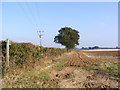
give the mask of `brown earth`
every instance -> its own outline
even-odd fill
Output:
[[[108,52],[105,52],[103,51],[99,53],[100,52],[94,52],[96,51],[92,52],[73,52],[73,54],[69,57],[69,61],[64,65],[69,66],[75,66],[82,67],[92,65],[96,65],[103,64],[107,63],[118,62],[118,59],[114,58],[105,58],[104,60],[100,58],[100,59],[93,57],[95,58],[90,58],[88,57],[84,54],[82,53],[90,54],[95,55],[93,54],[103,56],[104,54],[104,56],[108,54]],[[118,52],[117,51],[115,52],[110,52],[113,53],[108,55],[113,55],[111,54],[116,55],[117,55]]]
[[[80,69],[76,68],[68,67],[63,70],[59,72],[57,72],[53,71],[53,73],[54,79],[52,80],[56,81],[56,82],[60,88],[116,88],[118,87],[118,83],[116,79],[107,75],[102,74],[98,72],[93,71],[89,71],[82,69],[78,68]]]
[[[73,52],[73,54],[69,57],[69,61],[64,65],[69,66],[74,66],[83,67],[89,65],[96,65],[98,62],[96,64],[95,60],[94,60],[90,58],[89,58],[82,53],[78,52]]]

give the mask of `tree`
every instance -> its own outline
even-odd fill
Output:
[[[72,49],[73,48],[77,45],[79,45],[79,41],[78,43],[79,37],[80,37],[78,33],[80,33],[78,31],[69,27],[63,27],[65,28],[61,28],[58,32],[60,33],[56,36],[55,35],[54,41],[55,43],[59,43],[64,46],[68,49]]]
[[[92,49],[92,47],[88,47],[88,49]]]
[[[91,49],[99,49],[101,47],[97,46],[95,46]]]

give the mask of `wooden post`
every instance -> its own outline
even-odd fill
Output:
[[[6,42],[6,55],[7,67],[9,67],[9,39],[7,37]]]

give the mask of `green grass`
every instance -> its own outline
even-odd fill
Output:
[[[50,80],[49,73],[47,72],[41,72],[36,76],[33,78],[35,79],[39,80],[37,79],[42,80]]]
[[[27,75],[25,76],[20,77],[15,80],[9,82],[7,81],[4,82],[4,86],[2,87],[7,88],[13,88],[11,87],[16,88],[53,88],[57,87],[57,84],[53,81],[51,81],[51,79],[49,75],[49,72],[40,72],[40,73],[36,75],[32,73],[33,74],[29,75],[25,74]]]
[[[61,60],[63,61],[60,61],[53,66],[53,70],[54,69],[58,71],[60,71],[65,68],[64,63],[65,65],[66,60]]]
[[[120,64],[120,62],[118,63],[116,63],[106,64],[94,66],[89,66],[83,67],[83,69],[90,70],[96,70],[106,74],[108,74],[115,77],[120,77],[120,72],[118,70],[118,64]]]

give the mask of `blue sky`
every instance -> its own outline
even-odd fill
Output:
[[[3,3],[2,4],[2,31],[2,39],[4,40],[9,37],[12,41],[19,42],[30,42],[34,44],[39,45],[39,38],[37,34],[38,29],[39,30],[44,30],[43,36],[42,39],[42,45],[46,47],[62,47],[62,46],[53,42],[54,41],[54,37],[58,34],[58,30],[61,28],[66,26],[78,30],[80,35],[80,39],[79,41],[80,43],[79,48],[84,47],[93,46],[97,45],[103,47],[116,47],[118,44],[118,3],[116,2],[44,2],[36,2],[38,3],[30,2],[5,2]]]

